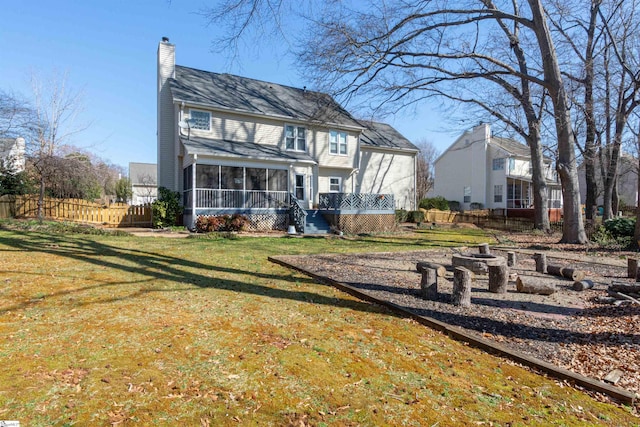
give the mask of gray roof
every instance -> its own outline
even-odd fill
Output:
[[[175,79],[170,79],[170,85],[174,100],[206,106],[211,108],[229,110],[237,112],[321,123],[360,127],[362,126],[328,94],[290,87],[233,75],[214,73],[176,65],[175,70]]]
[[[407,150],[418,151],[418,148],[395,129],[387,124],[369,121],[362,121],[362,122],[366,128],[363,132],[361,138],[362,145],[380,148],[389,148]]]
[[[192,154],[253,159],[280,161],[306,161],[315,163],[312,157],[305,152],[285,151],[274,145],[256,144],[251,142],[207,139],[203,138],[191,137],[191,139],[183,138],[181,140],[186,149],[188,154]]]
[[[491,136],[491,143],[496,145],[511,154],[520,157],[531,158],[531,152],[528,146],[510,138],[496,137]],[[547,156],[543,156],[544,161],[550,162],[553,160]]]
[[[129,162],[129,177],[133,184],[148,184],[152,181],[157,183],[157,165],[154,163],[149,163]]]

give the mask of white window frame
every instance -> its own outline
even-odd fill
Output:
[[[348,141],[348,136],[346,132],[342,131],[331,130],[329,133],[329,142],[330,154],[335,155],[339,155],[344,156],[348,155],[348,146],[347,139]]]
[[[329,182],[329,192],[332,193],[340,193],[342,189],[342,178],[340,177],[330,177],[328,178]],[[333,186],[337,186],[337,190],[331,188],[335,187]],[[336,182],[331,182],[335,180]]]
[[[306,152],[307,145],[306,140],[307,129],[303,126],[294,125],[290,124],[286,124],[285,127],[284,137],[285,141],[285,150],[290,151]],[[293,130],[291,136],[289,136],[289,129]],[[292,145],[289,144],[289,140],[291,140]],[[300,137],[300,133],[302,133],[302,137]]]
[[[492,170],[496,171],[505,169],[505,158],[494,158],[492,161]]]
[[[494,203],[502,203],[503,201],[503,185],[499,184],[500,185],[494,185]]]
[[[190,119],[189,124],[191,129],[199,130],[204,131],[211,131],[211,113],[207,111],[195,109],[190,109],[189,114]],[[199,125],[202,124],[206,121],[203,119],[197,119],[193,117],[195,113],[200,113],[208,115],[207,125],[206,127]]]

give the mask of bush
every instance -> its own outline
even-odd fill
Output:
[[[424,213],[421,211],[408,211],[407,222],[418,223],[420,223],[424,221],[425,217],[424,218]]]
[[[448,201],[449,209],[452,211],[460,211],[461,209],[461,207],[460,202],[456,201]]]
[[[395,210],[396,222],[398,223],[402,223],[407,222],[408,218],[408,213],[405,209]]]
[[[615,218],[604,221],[603,225],[606,231],[608,231],[613,238],[617,239],[621,237],[634,237],[635,222],[636,224],[635,218],[623,218]]]
[[[170,190],[164,187],[158,187],[158,199],[152,203],[152,226],[155,228],[162,228],[176,225],[182,212],[182,206],[180,206],[180,197],[179,193]]]
[[[478,202],[472,202],[470,205],[470,209],[473,210],[479,210],[483,209],[483,204]]]
[[[247,217],[239,214],[232,214],[234,215],[210,216],[198,216],[196,223],[196,231],[201,233],[222,232],[237,232],[242,230],[245,228],[249,221]]]
[[[437,196],[432,198],[426,198],[422,199],[419,203],[419,207],[427,210],[432,209],[445,210],[449,210],[450,208],[449,202],[441,196]]]

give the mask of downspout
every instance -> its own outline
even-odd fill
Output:
[[[192,181],[191,185],[192,191],[192,214],[191,229],[195,229],[196,219],[196,170],[197,158],[197,154],[193,154],[192,175]]]
[[[413,200],[413,206],[412,210],[418,210],[417,197],[417,154],[415,154],[414,157],[414,170],[413,177],[414,175]]]

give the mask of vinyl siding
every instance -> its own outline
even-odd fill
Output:
[[[356,192],[363,193],[394,194],[397,209],[405,209],[410,210],[414,209],[415,161],[414,155],[373,150],[361,147],[360,171],[356,178]]]

